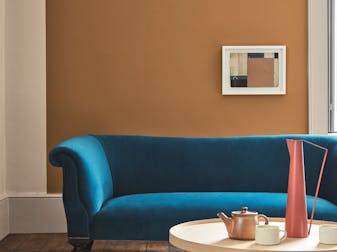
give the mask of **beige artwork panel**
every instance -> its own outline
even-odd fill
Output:
[[[231,53],[230,56],[230,76],[246,76],[247,74],[247,64],[248,54],[246,53]]]

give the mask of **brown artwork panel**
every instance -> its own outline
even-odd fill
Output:
[[[274,85],[274,59],[272,58],[248,58],[247,73],[248,77],[247,78],[247,86],[250,87],[273,87]]]

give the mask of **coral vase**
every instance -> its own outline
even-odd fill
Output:
[[[286,212],[285,227],[288,237],[295,238],[303,238],[308,237],[314,216],[318,194],[328,152],[328,149],[314,143],[304,140],[298,140],[288,139],[286,140],[290,157],[290,161],[288,185],[288,194]],[[303,147],[303,142],[304,142],[322,150],[324,150],[324,154],[318,179],[310,219],[310,224],[308,229],[306,194],[305,175]]]
[[[286,211],[285,227],[288,237],[299,238],[303,238],[308,236],[307,210],[306,197],[305,175],[304,170],[303,142],[303,141],[301,140],[286,139],[290,157],[289,177],[288,182],[288,195]]]

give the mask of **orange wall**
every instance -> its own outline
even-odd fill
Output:
[[[98,1],[86,0],[47,0],[47,124],[48,150],[63,139],[76,135],[90,133],[158,135],[173,136],[222,136],[293,133],[308,133],[307,80],[307,0],[123,0],[102,0]],[[287,96],[221,96],[221,45],[287,45]],[[48,192],[61,192],[61,170],[48,167]]]

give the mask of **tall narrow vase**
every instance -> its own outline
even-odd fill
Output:
[[[286,140],[288,148],[290,157],[289,177],[288,182],[288,197],[287,201],[286,214],[285,227],[288,237],[299,238],[303,238],[308,236],[307,210],[306,199],[306,192],[305,179],[304,168],[303,145],[303,140],[298,140],[288,139]]]
[[[298,140],[288,139],[286,140],[290,157],[289,175],[288,182],[288,193],[285,223],[285,227],[288,237],[295,238],[303,238],[308,237],[314,216],[317,199],[328,151],[328,149],[314,143],[304,140]],[[304,142],[322,150],[324,150],[324,154],[319,175],[317,182],[315,195],[310,218],[310,224],[308,229],[307,207],[306,200],[306,195],[305,174],[304,161],[303,144]]]

